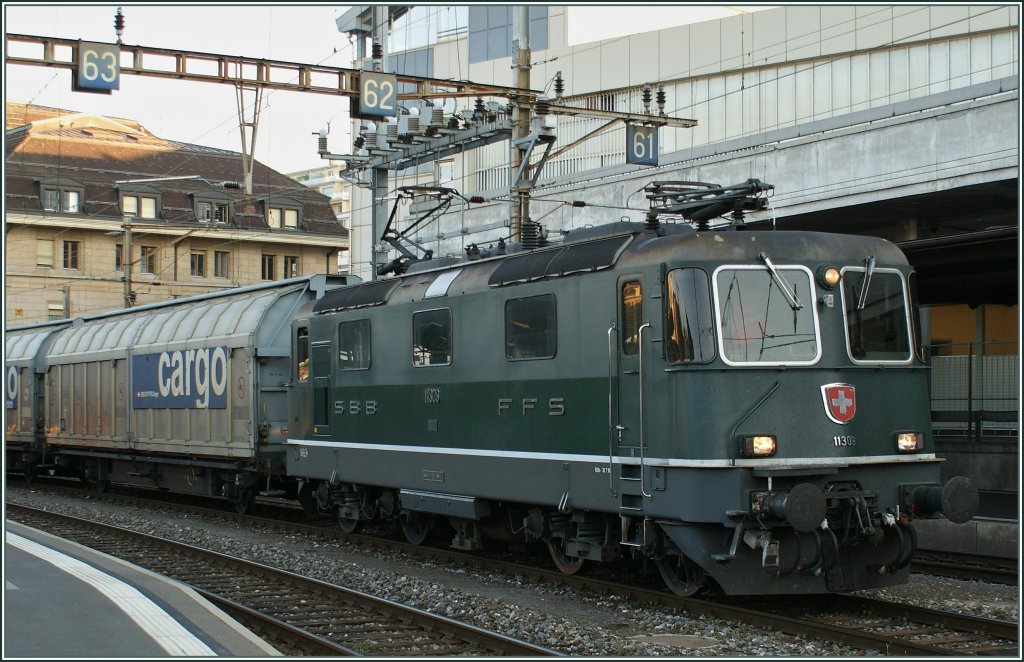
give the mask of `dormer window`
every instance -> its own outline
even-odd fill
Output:
[[[161,212],[161,195],[159,190],[147,185],[131,184],[119,187],[119,196],[120,208],[122,215],[130,216],[141,219],[159,219]]]
[[[199,223],[210,224],[227,224],[232,222],[232,218],[234,198],[230,195],[220,191],[208,190],[190,192],[189,195],[196,219]]]
[[[301,219],[301,204],[297,201],[289,199],[273,199],[266,203],[266,217],[267,223],[270,228],[298,229]]]
[[[42,207],[45,211],[50,211],[66,213],[83,213],[82,202],[84,198],[84,185],[74,180],[64,179],[55,179],[40,182],[40,199]]]
[[[196,214],[198,221],[205,223],[227,223],[230,217],[230,205],[221,203],[206,201],[199,201],[196,206]]]
[[[157,199],[153,197],[130,195],[124,195],[121,199],[121,209],[123,214],[133,216],[137,218],[154,219],[157,217]]]

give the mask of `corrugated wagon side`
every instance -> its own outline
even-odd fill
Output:
[[[46,461],[43,416],[45,385],[44,379],[45,369],[42,358],[55,333],[70,324],[70,319],[11,329],[5,333],[5,409],[4,434],[7,472],[22,473],[29,482],[34,478],[38,465]]]
[[[287,427],[287,387],[290,377],[290,319],[302,304],[319,298],[328,288],[344,284],[345,278],[315,276],[241,288],[95,316],[57,332],[46,354],[46,441],[54,457],[54,473],[78,476],[101,487],[111,483],[232,499],[243,511],[257,492],[284,496],[290,490],[285,474],[283,428]]]

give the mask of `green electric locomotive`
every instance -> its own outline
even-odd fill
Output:
[[[905,582],[916,542],[912,520],[942,515],[957,523],[973,517],[978,494],[964,477],[941,484],[930,427],[927,373],[914,299],[915,275],[899,249],[882,238],[751,229],[741,224],[743,210],[760,209],[767,185],[752,181],[730,188],[660,183],[647,188],[652,208],[646,223],[620,223],[574,232],[548,245],[526,229],[516,251],[449,264],[429,259],[396,269],[398,276],[331,290],[299,311],[292,324],[293,359],[287,439],[287,474],[302,481],[301,497],[307,504],[334,513],[347,532],[370,520],[395,520],[410,542],[421,543],[443,523],[451,526],[453,547],[477,550],[490,540],[544,543],[561,571],[574,573],[587,561],[653,559],[670,589],[685,596],[715,584],[728,594],[815,593],[860,590]],[[735,222],[710,230],[706,220],[731,213]],[[697,224],[663,222],[674,214]]]

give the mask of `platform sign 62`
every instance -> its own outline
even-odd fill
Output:
[[[109,44],[80,41],[78,48],[78,65],[73,87],[77,91],[108,93],[119,88],[120,64],[120,51],[118,46]]]
[[[13,409],[17,408],[17,404],[19,388],[19,374],[18,369],[14,366],[7,366],[5,372],[5,409]]]

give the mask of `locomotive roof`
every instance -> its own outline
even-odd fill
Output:
[[[670,266],[682,263],[703,265],[759,263],[758,255],[765,252],[777,264],[835,263],[840,265],[861,264],[871,254],[879,264],[906,265],[906,257],[894,244],[881,238],[802,231],[761,231],[697,232],[685,225],[659,232],[616,224],[603,233],[588,233],[599,238],[563,242],[547,247],[477,260],[462,261],[452,265],[439,262],[437,268],[429,269],[429,263],[418,263],[420,268],[397,277],[363,283],[329,292],[312,308],[315,315],[343,310],[428,299],[451,292],[465,293],[488,290],[518,283],[557,278],[612,268],[638,268],[664,263]]]

